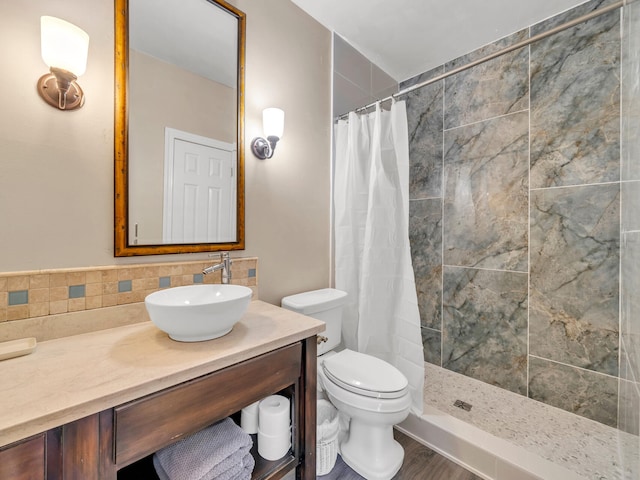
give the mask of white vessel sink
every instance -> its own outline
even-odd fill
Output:
[[[251,300],[252,290],[245,286],[225,284],[207,284],[176,287],[158,291],[150,294],[145,298],[145,306],[153,323],[175,340],[185,342],[193,342],[214,339],[229,333],[245,312]]]

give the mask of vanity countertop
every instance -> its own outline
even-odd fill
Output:
[[[172,340],[149,321],[125,326],[46,341],[39,343],[34,353],[0,362],[0,447],[16,441],[201,376],[315,335],[325,329],[323,322],[257,300],[251,302],[247,312],[229,334],[214,340],[192,343],[181,343]]]

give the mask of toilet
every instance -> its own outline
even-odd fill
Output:
[[[369,480],[390,480],[402,466],[404,455],[403,447],[393,438],[393,426],[403,421],[409,414],[411,402],[407,379],[401,372],[387,362],[372,356],[347,349],[337,352],[333,351],[341,342],[342,308],[347,298],[347,293],[339,290],[328,288],[298,294],[282,298],[282,307],[326,322],[326,329],[318,346],[318,387],[324,391],[332,404],[341,412],[350,418],[349,434],[340,445],[340,452],[344,462],[359,474]]]

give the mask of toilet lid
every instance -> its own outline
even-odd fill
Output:
[[[405,394],[408,388],[408,381],[402,373],[390,364],[373,356],[346,349],[326,359],[322,364],[323,371],[330,380],[346,390],[365,396],[377,398],[398,398]]]

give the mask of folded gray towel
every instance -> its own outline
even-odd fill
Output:
[[[250,455],[252,454],[248,454],[243,461],[244,467],[240,473],[235,477],[231,480],[251,480],[252,473],[255,465],[255,459]]]
[[[154,454],[153,462],[159,477],[164,480],[233,480],[250,465],[252,472],[255,462],[249,452],[252,445],[251,437],[233,422],[229,417],[219,422],[159,451]]]
[[[222,480],[223,478],[226,480],[251,480],[253,470],[255,466],[255,458],[249,453],[247,453],[240,463],[235,465],[225,472],[215,480]],[[171,480],[168,475],[164,471],[157,458],[154,454],[153,459],[153,463],[157,474],[160,480]]]

